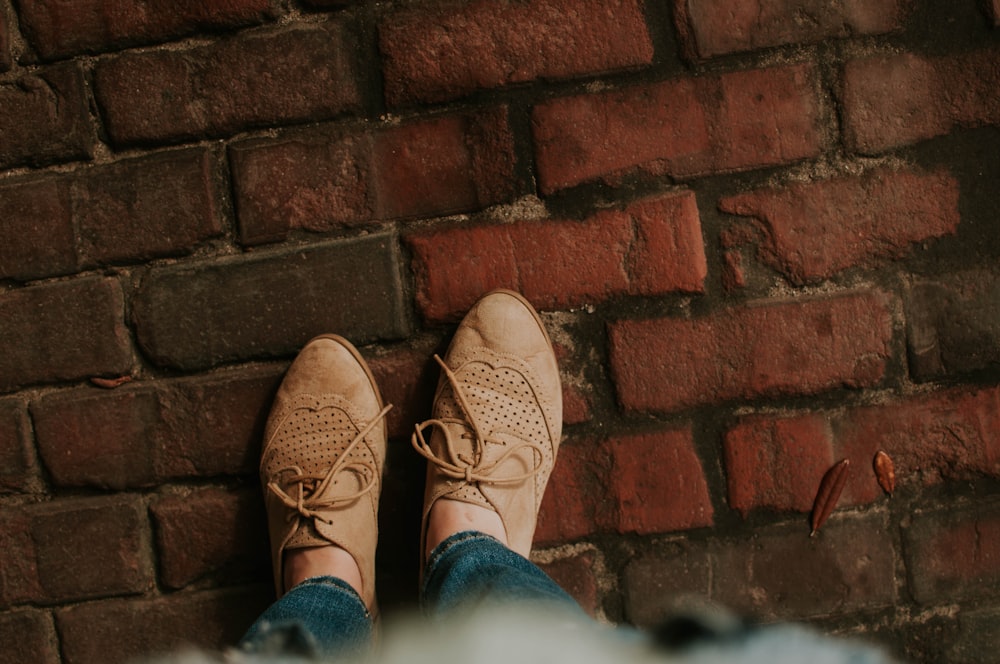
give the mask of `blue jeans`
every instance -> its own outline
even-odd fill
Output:
[[[421,592],[421,605],[432,618],[459,609],[464,611],[496,604],[524,601],[549,605],[583,616],[577,603],[535,565],[488,535],[473,531],[453,535],[437,546],[427,560]],[[240,648],[249,653],[296,655],[307,657],[325,657],[354,654],[366,649],[372,638],[373,624],[372,618],[357,592],[348,583],[333,577],[317,577],[297,585],[267,609],[250,628],[241,641]]]

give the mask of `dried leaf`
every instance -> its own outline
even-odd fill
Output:
[[[894,469],[894,464],[890,456],[886,452],[879,450],[874,457],[873,465],[878,483],[885,493],[891,496],[895,489],[896,480]]]
[[[94,377],[90,378],[91,383],[99,387],[107,389],[112,389],[117,387],[132,380],[132,375],[124,375],[114,378]]]
[[[810,536],[814,535],[825,522],[835,507],[838,501],[847,479],[849,464],[849,459],[843,459],[829,469],[821,481],[812,511],[811,526],[812,530]]]

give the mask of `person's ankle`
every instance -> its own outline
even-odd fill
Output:
[[[433,503],[428,517],[424,556],[425,560],[438,545],[452,535],[467,531],[477,531],[491,536],[506,545],[507,539],[505,528],[499,514],[485,507],[464,502],[442,498]]]
[[[325,546],[286,550],[283,563],[284,582],[286,591],[308,579],[318,577],[334,577],[345,581],[361,595],[363,586],[359,567],[352,555],[338,546]]]

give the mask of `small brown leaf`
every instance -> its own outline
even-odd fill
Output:
[[[91,377],[90,382],[99,387],[107,389],[112,389],[117,387],[132,380],[132,375],[124,375],[115,378]]]
[[[895,489],[896,480],[894,469],[894,464],[890,456],[886,452],[879,450],[874,457],[873,465],[878,483],[885,493],[891,497]]]
[[[843,459],[828,470],[821,481],[813,508],[811,522],[811,536],[813,536],[825,522],[835,507],[846,482],[850,463],[848,459]]]

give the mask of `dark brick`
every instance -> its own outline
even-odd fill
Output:
[[[669,412],[701,404],[719,403],[727,400],[787,394],[813,394],[838,387],[863,387],[877,384],[883,376],[890,351],[892,328],[887,297],[879,292],[867,292],[779,302],[766,301],[691,319],[623,320],[610,325],[612,371],[621,404],[629,410]]]
[[[651,64],[654,51],[640,3],[635,0],[537,0],[519,3],[495,3],[479,1],[472,3],[406,7],[388,14],[379,27],[380,47],[384,57],[386,98],[391,105],[451,99],[484,88],[490,88],[540,79],[559,79]]]
[[[73,224],[70,179],[65,176],[11,180],[0,186],[0,232],[6,240],[0,245],[0,277],[24,280],[68,274],[79,268]]]
[[[138,336],[143,349],[157,364],[185,369],[205,368],[234,360],[293,354],[314,335],[330,332],[340,333],[358,345],[377,339],[393,339],[405,336],[408,331],[399,272],[399,249],[393,235],[373,235],[279,254],[154,270],[145,280],[134,304]]]
[[[426,318],[433,321],[459,318],[483,293],[500,286],[519,290],[539,308],[552,309],[602,301],[619,294],[656,295],[674,291],[701,292],[707,270],[700,223],[694,195],[687,192],[642,199],[619,211],[601,211],[582,222],[562,220],[531,221],[490,226],[462,227],[408,237],[414,252],[414,270],[417,282],[417,300]]]
[[[208,575],[247,576],[251,573],[269,569],[268,535],[262,498],[258,492],[244,489],[235,491],[206,487],[187,494],[169,494],[155,501],[151,507],[156,529],[156,540],[159,553],[161,582],[170,588],[181,588]],[[266,571],[259,578],[267,578]]]
[[[1000,508],[995,504],[977,504],[960,508],[956,505],[944,510],[915,514],[904,532],[906,562],[913,596],[921,603],[955,602],[967,599],[994,599],[1000,589]]]
[[[13,83],[0,85],[0,134],[4,139],[0,144],[0,169],[24,165],[39,166],[60,162],[91,158],[96,136],[91,124],[82,71],[77,64],[68,63],[41,69],[39,73],[26,76]]]
[[[908,343],[911,373],[921,381],[998,367],[1000,363],[1000,309],[996,306],[1000,299],[1000,275],[984,270],[958,272],[932,281],[918,281],[908,289],[906,300]]]
[[[276,32],[250,33],[206,46],[187,49],[125,54],[100,63],[96,70],[96,95],[105,115],[108,132],[116,145],[156,142],[168,142],[231,135],[247,128],[327,119],[359,107],[360,98],[351,63],[354,51],[337,23],[283,29]]]
[[[395,350],[386,354],[367,358],[370,367],[385,403],[394,405],[386,417],[388,436],[395,438],[410,438],[416,424],[425,420],[431,410],[433,396],[439,376],[439,366],[430,358],[437,349],[433,343],[429,344],[425,342],[414,348],[408,347]]]
[[[4,12],[0,11],[0,73],[10,69],[13,63],[11,57],[7,18]]]
[[[471,211],[512,199],[515,193],[513,140],[504,108],[467,115],[453,115],[345,136],[331,136],[314,133],[280,141],[252,141],[230,147],[241,239],[247,245],[283,239],[292,228],[321,232],[383,219],[439,215]]]
[[[678,541],[657,543],[654,549],[629,561],[624,570],[624,606],[628,622],[638,627],[652,628],[659,625],[674,612],[678,598],[694,596],[707,597],[711,591],[712,569],[711,560],[704,545]]]
[[[0,642],[4,642],[4,647],[0,654],[0,664],[22,664],[29,662],[40,664],[60,664],[59,648],[51,614],[31,609],[0,614]]]
[[[13,399],[0,400],[0,493],[9,492],[22,492],[31,490],[37,484],[37,471],[35,463],[35,455],[31,439],[31,430],[24,403]]]
[[[31,404],[40,456],[54,483],[59,486],[91,486],[116,489],[147,486],[170,479],[253,473],[257,466],[262,429],[281,375],[270,368],[198,378],[156,383],[155,387],[136,383],[109,392],[88,388],[51,394]]]
[[[0,331],[0,343],[9,350],[0,356],[0,390],[10,390],[26,384],[86,378],[97,375],[115,376],[131,373],[132,359],[128,334],[123,322],[123,297],[119,282],[109,278],[84,278],[7,292],[0,297],[0,320],[5,321]]]
[[[1000,27],[1000,0],[990,0],[988,4],[992,18],[994,27]]]
[[[611,464],[608,450],[593,440],[564,442],[560,447],[556,463],[546,489],[539,512],[534,540],[535,544],[555,544],[578,539],[599,532],[602,528],[598,523],[605,523],[614,517],[608,515],[613,503],[603,499],[606,490],[607,470]]]
[[[755,217],[763,236],[758,251],[759,258],[797,284],[826,279],[847,268],[872,266],[883,260],[901,257],[914,244],[954,233],[960,223],[958,182],[945,171],[930,174],[881,168],[859,177],[845,177],[759,190],[721,199],[719,208],[726,213]]]
[[[675,15],[688,56],[699,58],[801,42],[816,42],[824,39],[877,34],[900,30],[910,4],[905,0],[870,0],[863,2],[829,3],[822,0],[751,0],[734,4],[725,0],[675,0]]]
[[[957,617],[959,627],[957,637],[950,646],[947,661],[951,664],[979,664],[985,662],[996,661],[996,644],[1000,642],[1000,609],[993,608],[973,611],[962,611]]]
[[[16,513],[7,516],[4,532],[7,545],[0,549],[0,565],[5,571],[3,599],[10,603],[27,600],[46,604],[142,592],[152,587],[151,564],[148,557],[148,526],[145,507],[136,499],[129,497],[62,500],[23,508],[9,508]]]
[[[64,664],[122,664],[192,647],[215,650],[234,645],[257,616],[267,607],[271,593],[263,588],[253,587],[245,589],[188,593],[176,593],[163,597],[95,602],[59,609],[56,613],[56,623],[60,635]]]
[[[596,616],[599,609],[599,583],[597,577],[598,556],[593,550],[586,550],[568,557],[559,558],[546,563],[538,563],[542,570],[575,599],[580,606],[591,616]]]
[[[95,53],[127,46],[159,42],[206,30],[237,27],[258,23],[274,15],[271,0],[234,0],[178,3],[172,0],[85,0],[69,3],[52,0],[23,0],[19,5],[21,26],[29,42],[43,59],[57,59],[84,53]]]

